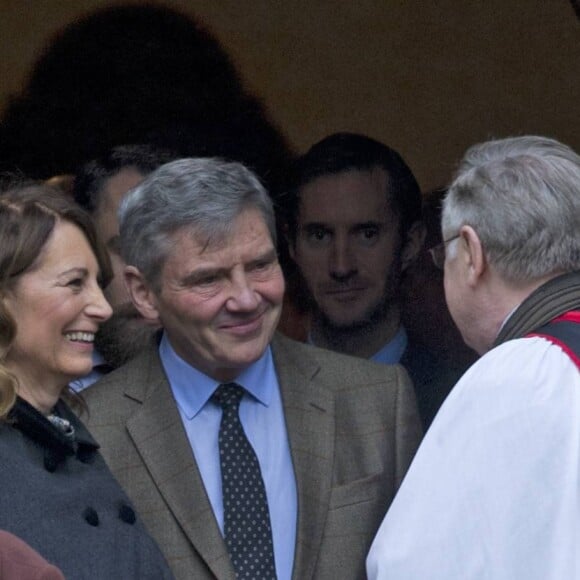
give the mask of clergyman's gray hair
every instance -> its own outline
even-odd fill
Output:
[[[491,141],[471,147],[466,153],[444,201],[442,217],[442,232],[445,240],[454,237],[462,225],[470,225],[477,232],[489,261],[504,279],[515,283],[535,280],[546,276],[580,269],[580,156],[567,146],[552,139],[536,136],[523,136]],[[454,253],[456,246],[450,243],[449,252]]]
[[[171,249],[173,235],[182,228],[190,228],[193,236],[207,245],[227,238],[237,217],[246,209],[257,209],[261,213],[275,245],[276,241],[275,218],[271,199],[257,177],[242,164],[215,158],[184,158],[162,165],[125,196],[119,207],[119,216],[121,255],[127,264],[137,267],[148,282],[155,287],[159,281],[163,265]]]

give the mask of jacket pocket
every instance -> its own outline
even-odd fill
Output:
[[[379,491],[385,484],[383,471],[369,476],[332,488],[330,494],[329,509],[335,509],[373,500],[379,495]]]

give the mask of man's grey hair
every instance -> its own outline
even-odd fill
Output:
[[[150,284],[158,288],[163,265],[171,250],[174,236],[178,231],[186,228],[194,238],[205,245],[221,242],[227,238],[237,217],[246,209],[256,209],[261,213],[275,245],[276,241],[275,218],[271,199],[257,177],[242,164],[215,158],[188,158],[177,160],[163,165],[153,172],[138,186],[126,195],[120,205],[119,212],[121,255],[126,263],[136,267]]]
[[[454,237],[463,225],[470,225],[479,236],[488,260],[504,279],[515,283],[535,280],[546,276],[580,269],[580,157],[571,149],[555,140],[537,136],[524,136],[491,141],[471,147],[466,153],[444,201],[442,217],[442,232],[445,240]],[[449,251],[453,253],[455,244],[450,244]]]

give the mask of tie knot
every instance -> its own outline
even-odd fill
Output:
[[[245,388],[235,383],[220,384],[212,395],[211,399],[225,410],[232,407],[238,407],[241,400],[245,392]]]

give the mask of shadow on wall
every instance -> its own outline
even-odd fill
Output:
[[[180,156],[218,156],[241,161],[257,172],[271,190],[276,190],[279,177],[290,155],[285,139],[267,118],[260,102],[245,91],[232,62],[216,39],[188,16],[158,5],[112,7],[93,13],[69,25],[56,35],[36,64],[22,93],[12,98],[4,114],[0,132],[0,171],[18,171],[37,179],[74,172],[81,163],[99,156],[115,145],[131,143],[149,143],[175,151]]]

